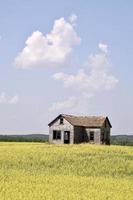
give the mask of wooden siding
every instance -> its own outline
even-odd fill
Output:
[[[106,120],[102,128],[101,129],[101,135],[103,132],[104,136],[104,140],[103,144],[110,144],[110,133],[111,131],[110,126],[107,120]],[[102,143],[102,142],[101,141],[101,143]]]
[[[73,144],[74,142],[74,128],[67,120],[63,119],[63,124],[60,124],[60,119],[57,119],[49,128],[49,143],[58,144],[63,144],[64,142],[64,131],[70,131],[70,144]],[[53,130],[60,130],[61,132],[61,139],[55,140],[53,140]]]
[[[75,126],[70,123],[64,118],[63,119],[63,124],[60,124],[60,118],[57,118],[49,127],[49,143],[58,144],[64,144],[64,133],[65,131],[69,131],[70,133],[70,144],[86,142],[90,143],[101,144],[110,144],[110,125],[108,120],[105,120],[105,122],[102,127],[98,128],[87,127],[79,126]],[[61,139],[53,139],[53,131],[55,130],[60,130],[61,132]],[[94,132],[94,140],[92,141],[90,141],[90,132]],[[102,141],[102,137],[104,134],[104,138]]]
[[[74,126],[74,143],[79,143],[84,142],[84,128],[79,126]]]
[[[84,131],[84,141],[87,142],[93,143],[100,144],[100,140],[101,130],[100,128],[85,128]],[[90,141],[90,132],[94,132],[94,141]]]

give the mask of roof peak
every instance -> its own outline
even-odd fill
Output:
[[[54,121],[62,116],[63,117],[70,123],[75,126],[93,127],[102,127],[106,119],[107,121],[108,119],[108,121],[110,125],[110,127],[112,127],[108,118],[107,116],[87,116],[73,115],[65,114],[61,114],[57,116],[53,121],[48,124],[51,125]]]
[[[91,117],[102,118],[106,118],[108,116],[95,115],[77,115],[63,114],[59,114],[63,116],[76,117]]]

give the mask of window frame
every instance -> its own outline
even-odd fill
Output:
[[[94,131],[90,131],[90,141],[94,141],[94,134],[95,132]],[[93,139],[91,139],[92,135],[93,133]]]
[[[64,119],[62,118],[60,118],[60,124],[63,124]]]
[[[61,131],[59,130],[53,130],[53,140],[61,140]]]

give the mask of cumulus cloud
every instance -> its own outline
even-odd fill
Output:
[[[49,112],[59,112],[57,111],[62,110],[64,113],[64,111],[68,113],[70,109],[70,113],[78,113],[82,114],[88,111],[89,104],[90,100],[91,99],[93,95],[92,94],[88,94],[83,92],[83,93],[76,96],[71,96],[62,101],[58,101],[53,103],[49,109]]]
[[[82,91],[94,92],[98,90],[108,90],[113,89],[116,85],[118,81],[114,76],[110,74],[110,64],[107,56],[104,54],[98,53],[100,54],[93,54],[89,56],[88,67],[90,70],[88,74],[84,69],[80,69],[77,73],[78,74],[68,74],[60,72],[53,75],[53,77],[55,80],[62,81],[64,85],[64,87],[69,88],[71,88]]]
[[[56,73],[53,76],[54,79],[58,81],[62,81],[65,88],[68,88],[74,91],[79,91],[79,93],[81,97],[81,99],[85,101],[85,98],[88,102],[88,98],[90,98],[94,96],[97,92],[101,91],[112,90],[117,85],[118,81],[111,73],[110,70],[111,67],[109,55],[108,55],[106,50],[102,47],[104,50],[102,50],[102,53],[100,52],[96,54],[91,54],[89,57],[87,64],[88,69],[86,73],[85,69],[81,69],[75,74],[67,74],[62,72]],[[76,100],[77,98],[79,103],[80,101],[79,97],[75,98]],[[62,106],[61,108],[63,108],[63,103]],[[106,47],[108,46],[106,45],[105,45]],[[57,106],[55,105],[54,105],[55,107]],[[71,108],[73,106],[72,104]]]
[[[70,23],[75,26],[76,24],[77,19],[77,15],[73,14],[69,17],[69,19]]]
[[[99,43],[98,45],[99,49],[105,53],[108,53],[108,45],[103,43]]]
[[[42,66],[53,65],[60,65],[64,64],[67,60],[72,51],[74,46],[80,43],[80,39],[74,29],[73,23],[74,23],[76,19],[76,15],[72,15],[74,16],[71,16],[71,20],[68,22],[63,18],[56,20],[55,21],[51,32],[45,35],[42,32],[38,31],[33,32],[31,36],[27,39],[25,43],[26,45],[24,48],[18,55],[15,59],[15,63],[18,67],[23,68],[32,68],[33,66],[44,65]]]
[[[74,106],[77,100],[77,98],[73,96],[71,97],[67,97],[69,98],[63,101],[53,103],[51,107],[49,109],[50,112],[63,109],[65,108],[66,109],[67,108],[68,109]]]
[[[12,96],[7,95],[5,92],[2,92],[0,95],[0,104],[14,104],[18,103],[19,98],[18,95]]]

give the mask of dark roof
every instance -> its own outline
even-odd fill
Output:
[[[76,116],[72,115],[60,114],[60,115],[56,117],[53,121],[48,124],[49,126],[55,122],[56,120],[57,119],[61,117],[63,117],[70,123],[75,126],[91,127],[101,127],[103,126],[105,121],[107,120],[110,126],[111,127],[112,127],[110,122],[108,118],[109,117],[97,116]]]

